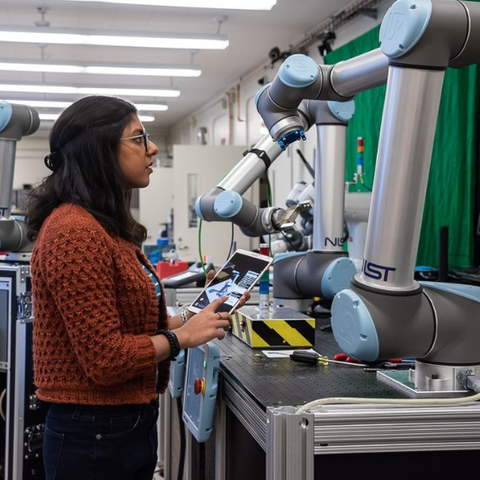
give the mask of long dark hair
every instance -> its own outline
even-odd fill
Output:
[[[63,111],[55,123],[50,133],[50,153],[44,162],[54,172],[47,177],[31,192],[27,213],[28,236],[32,241],[36,238],[44,221],[56,207],[63,203],[71,203],[81,206],[91,213],[106,229],[110,234],[119,236],[138,245],[146,239],[146,228],[134,219],[130,211],[131,191],[125,188],[125,182],[117,161],[117,148],[125,128],[136,112],[135,106],[129,102],[115,97],[99,96],[88,96],[77,101]]]

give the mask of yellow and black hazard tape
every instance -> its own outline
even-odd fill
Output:
[[[280,347],[309,347],[314,345],[315,339],[315,319],[305,316],[304,318],[268,319],[264,319],[252,318],[238,311],[233,314],[232,333],[253,348]]]

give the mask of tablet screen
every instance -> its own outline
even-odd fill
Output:
[[[231,311],[236,305],[246,290],[251,289],[271,263],[272,259],[269,257],[245,251],[236,251],[208,285],[192,304],[192,308],[203,309],[213,301],[226,295],[229,297],[216,311]]]

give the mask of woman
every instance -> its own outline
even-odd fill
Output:
[[[146,229],[132,217],[129,206],[131,189],[147,187],[152,169],[152,159],[158,152],[156,145],[151,142],[131,103],[114,97],[90,96],[75,102],[60,115],[50,134],[50,154],[45,157],[45,163],[53,172],[32,193],[28,215],[29,236],[35,241],[31,263],[32,285],[35,315],[34,328],[34,378],[38,399],[51,403],[46,419],[44,446],[44,461],[47,480],[151,480],[156,465],[158,394],[164,392],[168,383],[169,365],[181,349],[198,346],[216,338],[223,339],[230,324],[229,314],[214,312],[226,298],[219,299],[196,315],[185,311],[173,318],[167,315],[162,287],[155,271],[139,248],[146,237]]]

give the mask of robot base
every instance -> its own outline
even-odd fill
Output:
[[[412,398],[442,398],[459,397],[471,395],[472,391],[464,388],[464,381],[465,375],[480,375],[480,365],[461,366],[447,365],[435,365],[416,361],[415,369],[399,371],[381,371],[377,372],[377,376],[378,380],[383,382],[398,390]]]

